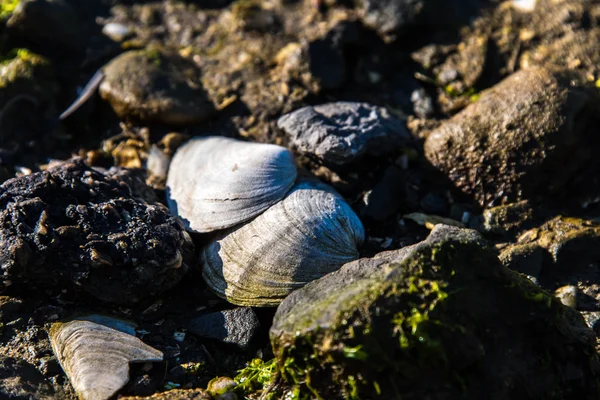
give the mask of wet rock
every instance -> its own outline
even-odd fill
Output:
[[[237,395],[232,390],[238,385],[234,380],[228,377],[218,377],[213,379],[208,383],[207,390],[216,400],[238,400]]]
[[[151,396],[134,396],[120,397],[121,400],[213,400],[213,397],[209,393],[202,389],[175,389],[164,392],[155,394]]]
[[[100,87],[100,95],[109,102],[118,116],[175,125],[192,125],[204,121],[214,114],[215,110],[214,106],[207,96],[202,86],[200,72],[198,68],[191,62],[177,55],[157,50],[128,51],[109,63],[105,68],[105,78]]]
[[[482,398],[494,392],[494,399],[594,397],[598,392],[598,361],[594,353],[595,338],[579,314],[517,274],[502,266],[493,251],[475,231],[437,225],[425,242],[398,250],[382,253],[373,258],[355,261],[291,294],[278,308],[270,334],[274,352],[284,379],[293,382],[309,382],[312,390],[329,399],[346,398],[351,394],[360,398],[405,396],[409,398]]]
[[[213,339],[225,343],[235,345],[243,349],[247,348],[250,344],[255,336],[260,326],[258,319],[252,308],[244,307],[212,313],[200,316],[191,320],[188,326],[188,330],[196,335],[206,338]]]
[[[3,239],[0,244],[1,281],[6,288],[24,294],[37,289],[72,292],[81,290],[101,300],[116,303],[133,303],[145,297],[156,295],[174,286],[187,271],[191,253],[191,241],[179,223],[164,206],[149,204],[139,198],[132,197],[132,191],[126,184],[89,168],[79,159],[58,165],[46,171],[12,179],[0,186],[0,235]]]
[[[99,322],[109,322],[105,324],[92,321],[99,319],[92,316],[91,320],[84,318],[79,318],[63,323],[59,322],[52,325],[49,335],[53,351],[81,400],[107,400],[115,395],[129,380],[129,363],[136,362],[143,362],[162,361],[163,353],[145,344],[138,338],[114,328],[124,324],[119,320],[112,321],[108,318],[101,318]]]
[[[9,357],[0,357],[0,398],[18,400],[48,400],[56,398],[56,393],[40,372],[32,365],[24,361]]]
[[[327,164],[342,165],[352,162],[366,154],[378,156],[393,150],[408,139],[409,135],[404,123],[392,117],[386,109],[365,103],[338,102],[321,105],[305,107],[283,116],[278,121],[279,128],[284,130],[290,140],[292,146],[302,153],[315,156]]]
[[[14,35],[40,46],[49,47],[62,51],[71,52],[79,52],[85,48],[88,37],[85,29],[74,10],[64,0],[22,0],[8,21],[7,26]]]
[[[481,95],[477,101],[433,131],[425,142],[425,155],[432,165],[446,175],[460,191],[471,196],[483,206],[487,207],[504,203],[540,197],[557,192],[563,187],[591,156],[588,131],[593,125],[594,97],[566,73],[557,73],[542,69],[531,69],[517,72]]]

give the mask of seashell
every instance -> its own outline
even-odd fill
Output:
[[[253,220],[209,244],[202,252],[203,277],[216,294],[235,304],[247,306],[275,306],[292,291],[339,268],[345,263],[357,259],[359,255],[357,248],[364,241],[364,229],[360,220],[345,200],[330,187],[320,182],[311,180],[300,180],[286,197]]]
[[[161,352],[145,344],[138,338],[126,332],[131,332],[132,326],[120,320],[106,317],[90,316],[77,319],[64,323],[56,323],[52,325],[49,336],[53,351],[63,369],[69,378],[80,399],[87,400],[102,400],[111,398],[129,381],[129,362],[162,361],[163,356]]]
[[[253,218],[283,198],[293,185],[297,172],[293,155],[285,148],[269,144],[252,143],[221,137],[203,137],[193,139],[181,147],[176,153],[171,163],[167,180],[168,204],[172,214],[177,215],[183,219],[187,229],[203,233],[228,228]]]

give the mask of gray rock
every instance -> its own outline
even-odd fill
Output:
[[[56,394],[53,389],[40,372],[32,365],[22,360],[9,357],[0,357],[0,398],[16,400],[48,400],[56,398]]]
[[[213,339],[224,343],[236,345],[244,350],[250,345],[260,326],[258,318],[252,309],[248,307],[245,307],[206,314],[191,320],[188,326],[189,331],[196,335],[206,338]]]
[[[124,53],[109,63],[105,69],[105,78],[100,87],[100,93],[103,99],[108,101],[118,116],[181,126],[197,124],[211,117],[215,112],[214,106],[203,89],[200,70],[190,61],[182,58],[178,55],[154,49],[150,50],[131,51]]]
[[[593,397],[600,389],[597,379],[598,360],[594,348],[596,339],[579,314],[519,275],[502,266],[494,252],[475,231],[438,225],[424,242],[398,250],[382,253],[373,258],[355,261],[289,295],[278,308],[270,333],[273,349],[284,378],[289,382],[310,382],[310,391],[326,399],[357,398],[483,398],[492,393],[495,400],[549,398],[560,392],[560,398]]]
[[[495,207],[485,210],[479,219],[477,229],[483,232],[504,235],[515,232],[530,227],[536,216],[535,210],[527,200],[519,202]]]
[[[366,154],[378,156],[393,150],[409,138],[408,132],[403,122],[392,117],[386,109],[365,103],[340,102],[305,107],[283,116],[278,121],[278,125],[288,136],[292,146],[300,152],[314,156],[322,160],[325,164],[342,165],[352,162]]]
[[[478,100],[433,131],[428,137],[425,144],[425,155],[432,165],[446,175],[460,191],[471,196],[484,207],[554,194],[562,189],[591,156],[592,152],[587,145],[593,128],[595,103],[595,97],[579,79],[578,75],[534,68],[517,72],[487,91],[483,92]]]

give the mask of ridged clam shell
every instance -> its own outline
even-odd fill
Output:
[[[52,325],[50,332],[50,339],[53,351],[63,369],[69,378],[79,398],[83,400],[102,400],[109,399],[129,381],[129,362],[163,361],[163,353],[145,344],[138,338],[129,334],[113,328],[122,325],[122,321],[109,318],[97,318],[93,315],[90,319],[82,318],[63,323],[56,323]]]
[[[293,155],[285,148],[270,144],[251,143],[222,137],[206,137],[193,139],[177,150],[170,166],[167,182],[168,203],[171,213],[182,218],[187,228],[197,232],[208,232],[228,228],[253,218],[284,197],[295,181],[297,172]]]
[[[341,267],[344,263],[357,259],[359,255],[357,248],[364,241],[364,229],[360,220],[341,196],[328,186],[317,181],[303,180],[296,184],[285,198],[251,221],[206,246],[202,252],[203,277],[216,294],[235,304],[247,306],[276,306],[292,291]]]

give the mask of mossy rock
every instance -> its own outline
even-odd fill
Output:
[[[209,101],[200,81],[200,71],[192,62],[172,53],[164,52],[158,49],[148,49],[148,50],[130,51],[121,55],[108,64],[105,69],[105,79],[100,87],[100,95],[110,103],[117,115],[123,118],[131,118],[180,126],[197,124],[212,116],[215,111],[214,105]]]
[[[531,229],[521,234],[517,242],[508,246],[502,250],[501,257],[503,263],[513,269],[521,270],[518,265],[525,265],[539,261],[529,259],[529,253],[534,250],[542,254],[543,274],[550,277],[573,275],[579,269],[587,269],[588,265],[600,261],[600,223],[595,220],[571,217],[558,216],[537,227]]]
[[[291,294],[278,308],[270,334],[279,369],[287,382],[318,398],[369,399],[373,398],[434,399],[462,398],[469,399],[538,399],[593,398],[600,395],[599,366],[594,347],[594,337],[580,316],[518,274],[502,266],[495,253],[475,231],[438,225],[426,240],[416,245],[347,264],[341,269]]]

